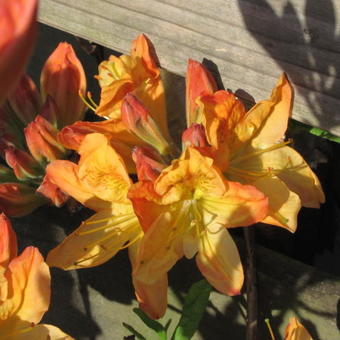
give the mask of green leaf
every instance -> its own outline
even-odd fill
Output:
[[[133,311],[144,323],[147,326],[153,330],[158,334],[160,340],[167,340],[167,335],[166,330],[161,323],[149,318],[142,310],[138,308],[134,308]]]
[[[202,280],[192,285],[185,299],[181,317],[173,335],[172,340],[190,340],[198,328],[201,319],[203,315],[209,300],[210,293],[212,289],[211,285],[205,280]]]
[[[137,339],[142,340],[146,340],[146,338],[136,330],[130,325],[123,322],[123,326],[133,334]]]
[[[322,138],[324,138],[337,143],[340,143],[340,137],[336,136],[329,132],[320,128],[314,127],[311,126],[295,120],[293,119],[290,120],[290,125],[291,127],[300,129],[305,130],[312,134]]]

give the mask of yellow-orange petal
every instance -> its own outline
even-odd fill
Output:
[[[126,97],[124,96],[134,90],[134,86],[131,80],[121,79],[113,82],[111,85],[103,87],[101,91],[101,97],[99,105],[96,110],[96,114],[102,117],[113,119],[120,119],[121,114],[120,110],[123,98]]]
[[[66,193],[65,193],[55,184],[50,181],[48,176],[46,174],[40,185],[36,191],[50,200],[52,204],[53,204],[57,207],[60,207],[65,204],[69,197]]]
[[[0,236],[1,234],[0,243],[0,274],[1,272],[1,267],[6,268],[11,260],[17,255],[17,240],[16,235],[13,229],[9,220],[3,212],[0,216]]]
[[[264,168],[270,168],[274,170],[279,178],[287,185],[289,189],[299,195],[302,205],[309,208],[319,208],[321,203],[325,203],[325,197],[320,183],[317,177],[303,158],[299,153],[290,147],[286,146],[279,149],[264,153],[260,157],[260,159]]]
[[[133,276],[133,283],[137,300],[139,304],[139,308],[143,310],[150,318],[154,319],[158,319],[164,316],[167,306],[167,293],[168,283],[167,274],[163,274],[158,280],[151,284],[146,284],[140,281]]]
[[[73,340],[75,339],[65,333],[55,326],[47,324],[41,324],[33,326],[27,326],[26,328],[20,329],[14,334],[11,336],[15,336],[15,340],[69,340]]]
[[[50,300],[50,276],[49,269],[38,249],[34,247],[27,247],[19,256],[13,259],[9,265],[6,274],[9,286],[13,294],[7,298],[6,302],[8,317],[2,321],[1,328],[5,332],[12,333],[14,330],[19,329],[28,322],[36,324],[40,321],[43,315],[47,311]]]
[[[111,203],[100,198],[96,196],[94,192],[85,187],[79,177],[78,172],[78,165],[69,161],[60,160],[56,160],[48,165],[46,168],[46,175],[51,183],[55,184],[61,191],[74,198],[78,201],[84,205],[89,208],[97,211],[102,209],[106,209],[110,207]]]
[[[49,266],[58,267],[67,270],[92,267],[102,264],[110,259],[121,249],[125,248],[130,243],[136,242],[142,235],[142,231],[137,218],[134,213],[131,205],[125,208],[125,211],[118,212],[115,208],[98,212],[90,218],[85,221],[72,233],[65,238],[63,242],[49,252],[46,262]]]
[[[94,195],[106,201],[117,202],[126,202],[128,190],[132,183],[122,158],[113,148],[110,144],[109,140],[102,134],[90,134],[85,137],[78,151],[80,155],[80,160],[78,166],[78,176],[83,186],[94,193]]]
[[[279,226],[287,229],[291,232],[295,232],[297,225],[297,216],[301,206],[301,201],[298,195],[290,190],[283,181],[276,177],[263,177],[253,183],[255,187],[265,194],[268,198],[268,215],[262,222]]]
[[[132,274],[133,283],[137,300],[139,302],[139,306],[147,315],[153,319],[157,319],[162,317],[165,313],[167,306],[167,293],[168,283],[167,274],[165,274],[160,277],[160,279],[152,284],[147,284],[139,280]],[[137,257],[140,240],[129,247],[129,257],[133,268],[139,262]]]
[[[245,185],[235,182],[229,182],[226,182],[227,188],[225,194],[221,197],[205,196],[200,199],[199,204],[204,212],[203,216],[206,221],[208,221],[214,218],[216,221],[229,228],[233,227],[246,226],[256,223],[264,219],[268,213],[268,198],[260,191],[251,185]]]
[[[180,220],[184,219],[188,222],[187,214],[185,214],[185,209],[181,212],[179,207],[174,207],[174,209],[170,209],[159,216],[145,233],[140,242],[136,263],[133,269],[134,278],[141,281],[146,284],[151,285],[162,279],[162,278],[183,255],[183,251],[181,233],[177,233],[177,228],[187,225]]]
[[[238,250],[228,231],[224,227],[219,224],[214,224],[209,226],[199,239],[199,251],[196,257],[196,262],[201,272],[211,285],[220,292],[227,295],[236,295],[240,294],[244,279],[242,264],[240,259]]]
[[[295,318],[291,318],[289,324],[287,325],[286,332],[284,340],[313,340],[309,333],[308,332],[300,322]]]
[[[141,58],[143,62],[145,69],[147,69],[151,77],[155,77],[159,76],[159,69],[157,65],[159,62],[156,54],[155,49],[152,43],[145,34],[141,34],[132,42],[131,53],[132,58]]]
[[[258,103],[248,112],[244,121],[244,125],[241,124],[240,129],[236,131],[240,139],[244,141],[252,138],[251,144],[255,147],[264,147],[269,146],[283,139],[286,131],[287,130],[288,120],[291,114],[293,94],[293,89],[288,80],[285,74],[282,74],[275,88],[274,88],[270,99]]]
[[[170,204],[181,200],[195,198],[206,195],[219,197],[224,195],[226,189],[223,176],[218,168],[213,165],[213,161],[211,158],[203,156],[199,151],[191,147],[187,147],[180,159],[174,160],[170,166],[163,170],[161,174],[155,183],[155,189],[156,193],[162,196],[162,204]]]
[[[216,92],[213,94],[207,94],[202,96],[197,99],[197,103],[202,117],[202,122],[206,131],[208,141],[211,145],[213,150],[213,156],[216,166],[217,164],[223,172],[227,168],[230,154],[235,143],[235,135],[234,131],[236,126],[244,119],[246,112],[244,105],[235,95],[227,91],[222,90]]]

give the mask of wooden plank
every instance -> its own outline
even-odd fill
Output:
[[[303,122],[326,129],[335,134],[340,136],[340,113],[338,112],[340,87],[339,71],[340,67],[340,27],[339,23],[340,5],[338,1],[326,0],[322,2],[296,0],[280,2],[273,0],[262,1],[258,0],[190,0],[186,1],[172,0],[136,0],[132,1],[106,0],[75,0],[71,2],[67,0],[41,0],[39,20],[44,23],[101,44],[105,46],[121,52],[129,52],[130,42],[141,32],[146,33],[154,43],[162,66],[172,72],[183,75],[185,73],[187,58],[193,58],[201,61],[205,59],[216,65],[225,87],[235,91],[242,89],[254,97],[256,101],[267,98],[281,72],[287,72],[296,89],[295,103],[293,117]]]

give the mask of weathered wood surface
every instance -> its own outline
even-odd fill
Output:
[[[50,310],[46,314],[43,321],[59,326],[78,340],[121,340],[129,333],[122,327],[122,322],[127,322],[143,333],[148,340],[156,339],[138,320],[131,310],[136,305],[130,275],[130,267],[126,252],[122,252],[107,263],[95,268],[66,272],[52,268],[52,298]],[[278,340],[282,339],[278,334],[284,334],[284,328],[291,316],[298,316],[311,332],[314,340],[337,340],[339,336],[339,328],[340,275],[339,264],[340,254],[329,253],[327,260],[327,269],[339,276],[328,274],[259,246],[257,254],[259,281],[260,340],[269,338],[263,319],[269,316]],[[38,246],[44,255],[92,213],[84,209],[70,215],[66,207],[62,209],[43,207],[29,216],[13,220],[21,249],[30,245]],[[214,292],[200,328],[194,339],[199,340],[222,339],[241,340],[245,339],[244,297],[230,298]],[[39,32],[39,40],[28,70],[37,82],[41,68],[46,59],[60,41],[67,41],[73,44],[91,80],[96,71],[96,61],[81,50],[75,38],[41,24]],[[170,274],[169,308],[163,322],[171,318],[173,327],[177,322],[184,295],[191,283],[201,278],[194,261],[179,261]],[[171,127],[179,126],[184,116],[183,78],[167,72],[162,72],[169,90],[169,110],[172,123]],[[304,139],[296,138],[296,143],[310,146],[311,150],[319,148],[310,144],[313,139],[323,144],[328,143],[308,134]],[[340,224],[340,213],[337,219],[323,220],[322,233],[328,233],[328,225],[332,223]],[[302,218],[299,228],[307,228],[309,236],[313,231],[313,224]],[[336,181],[331,178],[339,172],[335,166],[334,175],[330,176],[331,192],[336,191]],[[96,89],[96,80],[88,86],[91,91]],[[284,237],[293,236],[283,230],[280,235]],[[275,228],[266,227],[266,233],[273,233]],[[332,215],[336,212],[327,210],[325,214]],[[243,255],[242,242],[237,242]],[[306,242],[309,246],[313,242],[308,238]],[[321,263],[320,268],[326,267]],[[327,197],[332,200],[333,195]]]
[[[52,299],[50,308],[42,322],[55,324],[79,340],[121,340],[130,333],[122,326],[123,322],[131,324],[149,340],[155,340],[159,338],[144,326],[134,314],[131,309],[137,305],[134,297],[130,274],[131,270],[126,252],[120,252],[116,257],[99,267],[67,272],[57,269],[52,269]],[[286,325],[292,316],[298,317],[309,330],[314,340],[339,340],[339,323],[338,306],[340,299],[339,277],[328,274],[262,247],[258,246],[256,252],[258,272],[260,339],[270,339],[263,318],[270,318],[277,340],[282,339]],[[21,249],[29,245],[37,246],[44,255],[58,243],[86,217],[90,215],[89,211],[83,210],[72,215],[64,208],[60,209],[43,207],[29,216],[12,221],[18,235]],[[218,340],[222,339],[241,340],[245,339],[245,297],[241,296],[232,298],[213,292],[198,332],[194,336],[193,340]],[[172,318],[170,330],[174,328],[179,318],[184,296],[191,284],[201,279],[194,260],[181,260],[170,272],[169,307],[165,316],[161,321],[164,324]],[[244,248],[242,240],[236,239],[241,254],[244,259]]]
[[[308,124],[321,127],[340,136],[340,81],[339,77],[340,65],[340,2],[335,0],[312,1],[306,0],[279,1],[275,0],[135,0],[131,1],[111,0],[41,0],[39,20],[44,23],[101,44],[105,46],[121,52],[129,51],[131,40],[144,31],[154,43],[162,66],[172,72],[180,74],[185,73],[187,59],[208,60],[213,70],[218,69],[225,87],[234,91],[241,89],[254,97],[256,101],[267,98],[279,75],[283,71],[287,72],[295,87],[296,93],[293,117]],[[245,93],[241,91],[239,95],[244,97]]]

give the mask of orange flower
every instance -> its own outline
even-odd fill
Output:
[[[37,325],[48,308],[50,300],[50,275],[48,266],[44,261],[38,249],[34,247],[28,247],[17,257],[17,245],[16,236],[11,226],[10,222],[4,214],[0,214],[0,221],[0,317],[0,333],[2,338],[7,339],[34,339],[38,340],[51,339],[72,339],[56,327],[51,325],[43,324]]]
[[[131,55],[124,55],[120,57],[110,56],[109,60],[101,63],[99,67],[99,74],[97,78],[102,89],[100,104],[96,110],[96,113],[101,116],[112,119],[120,119],[121,114],[120,110],[124,96],[132,91],[139,98],[150,111],[153,118],[161,128],[163,133],[167,134],[166,110],[163,85],[160,76],[160,71],[157,66],[158,61],[152,44],[148,38],[144,35],[140,35],[132,42]]]
[[[158,178],[153,182],[149,181],[136,183],[130,190],[129,196],[133,203],[136,213],[139,218],[145,234],[141,241],[136,257],[138,261],[134,270],[134,277],[143,282],[151,285],[160,280],[175,263],[183,255],[191,259],[197,252],[196,261],[198,266],[202,273],[213,286],[222,293],[230,295],[239,294],[243,281],[243,271],[237,248],[229,234],[226,228],[250,225],[263,219],[267,214],[267,198],[253,186],[242,185],[238,183],[225,181],[218,168],[213,165],[213,159],[202,156],[195,148],[188,147],[183,153],[180,159],[173,161],[171,165],[162,171]]]
[[[163,85],[160,76],[160,71],[157,66],[157,58],[153,46],[149,40],[145,35],[140,35],[132,44],[131,55],[123,55],[120,57],[111,56],[108,60],[101,63],[99,67],[99,75],[97,76],[101,89],[101,97],[99,107],[91,99],[89,104],[98,116],[106,117],[107,121],[97,122],[79,122],[62,130],[59,136],[60,140],[66,147],[77,150],[82,140],[87,133],[99,132],[104,134],[113,140],[120,149],[125,148],[117,144],[124,144],[131,149],[135,146],[146,146],[146,142],[142,140],[132,132],[130,132],[129,127],[122,122],[121,112],[121,108],[127,94],[131,93],[138,98],[148,110],[148,113],[160,132],[162,139],[169,141],[170,139],[167,126],[165,98]],[[125,153],[123,156],[125,162],[131,164],[131,156]]]
[[[285,75],[282,75],[269,100],[261,101],[247,112],[241,102],[232,94],[226,91],[217,91],[216,93],[203,95],[196,100],[199,110],[200,123],[204,125],[208,141],[211,146],[211,153],[216,165],[220,167],[228,179],[255,186],[269,197],[269,215],[263,222],[278,225],[294,232],[296,228],[297,216],[301,206],[317,208],[324,202],[324,195],[319,180],[301,156],[294,150],[286,145],[290,143],[284,139],[292,104],[292,88]]]
[[[130,201],[126,196],[131,185],[131,181],[122,159],[114,149],[107,138],[103,134],[94,133],[86,136],[82,142],[79,149],[80,159],[78,164],[67,161],[58,160],[51,163],[47,168],[47,177],[50,182],[58,186],[61,190],[96,212],[93,216],[84,222],[59,245],[48,254],[47,263],[51,266],[55,266],[66,270],[97,266],[105,262],[114,256],[121,249],[128,248],[132,264],[134,267],[136,250],[143,233]],[[160,293],[152,290],[167,278],[163,276],[158,282],[149,285],[134,279],[136,286],[136,295],[141,303],[141,307],[153,318],[158,318],[164,314],[166,307],[166,288],[161,295],[162,304],[158,303],[160,297]]]
[[[37,0],[18,0],[14,1],[0,1],[0,15],[1,19],[0,28],[1,33],[0,38],[0,105],[1,107],[7,95],[15,86],[21,75],[32,50],[36,35],[36,28]]]

